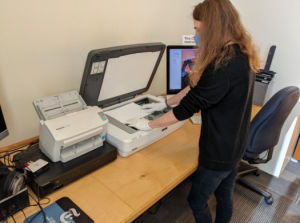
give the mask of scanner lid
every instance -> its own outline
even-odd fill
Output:
[[[88,54],[80,89],[80,94],[88,106],[92,106],[107,107],[133,98],[137,95],[141,94],[147,91],[151,84],[161,60],[166,46],[162,43],[148,43],[144,44],[138,44],[93,50]]]
[[[65,93],[64,93],[39,99],[33,101],[33,104],[40,119],[45,121],[60,117],[72,113],[87,109],[87,106],[80,95],[79,95],[77,91],[73,91]]]

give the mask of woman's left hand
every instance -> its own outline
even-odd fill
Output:
[[[126,125],[127,124],[131,127],[133,127],[140,130],[147,131],[151,130],[152,129],[148,124],[150,121],[146,119],[142,118],[143,119],[138,119],[132,118],[134,119],[130,119],[126,121]]]

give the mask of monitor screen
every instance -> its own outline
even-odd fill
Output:
[[[189,81],[188,76],[189,72],[193,69],[195,57],[197,49],[193,46],[168,46],[167,49],[167,94],[176,94],[189,85]]]
[[[0,140],[1,140],[7,136],[8,136],[8,132],[4,118],[1,107],[1,104],[0,107]]]

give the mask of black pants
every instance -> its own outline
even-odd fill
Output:
[[[194,216],[197,223],[212,223],[212,218],[207,202],[212,194],[214,193],[217,201],[216,219],[215,222],[218,223],[229,223],[231,219],[233,211],[233,192],[235,180],[237,173],[237,169],[230,171],[223,172],[219,171],[208,170],[200,166],[198,166],[193,183],[191,191],[188,197],[188,201],[190,206],[193,211]]]

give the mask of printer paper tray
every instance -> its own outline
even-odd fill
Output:
[[[103,141],[99,134],[93,137],[78,143],[62,149],[61,154],[61,161],[63,162],[67,162],[73,159],[91,151],[103,145]]]

